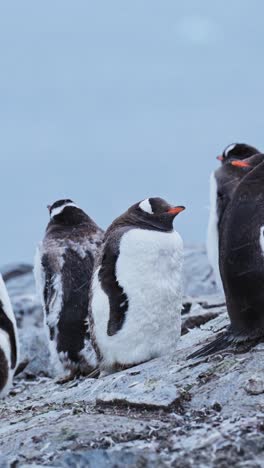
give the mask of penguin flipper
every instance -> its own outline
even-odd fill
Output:
[[[193,353],[187,356],[187,360],[192,359],[203,357],[205,357],[223,350],[229,346],[233,340],[232,335],[228,332],[224,332],[213,341],[207,345],[199,349]]]
[[[109,318],[107,328],[107,336],[113,336],[121,329],[124,322],[129,303],[127,295],[123,288],[119,283],[116,271],[116,266],[119,254],[119,245],[116,238],[112,239],[109,239],[105,246],[99,274],[99,278],[103,289],[108,296],[110,309],[109,312]]]

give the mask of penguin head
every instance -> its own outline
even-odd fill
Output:
[[[153,198],[148,198],[141,201],[129,208],[127,212],[127,217],[132,223],[144,228],[145,227],[149,228],[153,227],[162,231],[171,231],[173,228],[173,221],[176,216],[186,208],[183,206],[172,206],[163,199],[157,197]]]
[[[253,146],[248,145],[244,143],[234,143],[232,144],[231,144],[226,147],[221,155],[217,156],[217,159],[222,162],[222,164],[229,162],[233,159],[238,160],[243,160],[252,156],[260,152]]]
[[[68,225],[75,224],[79,224],[87,216],[72,200],[68,199],[63,199],[57,201],[51,205],[47,206],[50,214],[51,222]]]

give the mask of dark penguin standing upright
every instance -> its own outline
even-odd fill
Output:
[[[231,166],[246,172],[234,192],[232,198],[228,204],[219,226],[219,244],[220,248],[219,259],[220,271],[226,299],[227,310],[229,315],[231,324],[227,331],[214,341],[191,355],[190,358],[204,356],[222,350],[232,342],[243,342],[250,341],[264,336],[264,203],[264,154],[259,154],[242,161],[232,161]]]
[[[173,207],[161,198],[149,198],[135,204],[113,222],[106,232],[102,249],[96,265],[92,284],[89,316],[92,328],[92,335],[100,363],[101,375],[110,373],[117,369],[131,366],[171,352],[174,350],[181,333],[182,283],[183,251],[182,239],[177,232],[173,230],[173,221],[176,215],[185,209],[181,206]]]
[[[89,216],[73,202],[67,199],[58,201],[49,207],[51,220],[48,225],[44,239],[37,250],[35,265],[35,274],[37,289],[42,301],[44,313],[44,320],[47,326],[52,359],[58,373],[61,377],[70,378],[79,373],[85,375],[90,373],[96,364],[95,354],[91,345],[87,320],[89,291],[93,268],[95,255],[102,242],[103,232]]]
[[[8,393],[11,387],[18,362],[19,356],[19,347],[17,330],[16,321],[11,304],[7,290],[1,275],[0,276],[0,398],[5,397]]]
[[[210,177],[210,209],[207,233],[207,253],[209,262],[213,270],[216,283],[219,289],[222,290],[222,282],[220,277],[218,256],[219,258],[219,251],[218,247],[219,241],[219,223],[227,203],[232,193],[234,188],[243,176],[243,171],[238,171],[235,173],[228,163],[233,160],[243,160],[260,152],[257,149],[249,145],[242,143],[237,143],[227,146],[220,157],[216,158],[222,161],[222,164],[220,168],[212,173]]]

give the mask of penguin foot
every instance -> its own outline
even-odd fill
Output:
[[[68,374],[57,378],[55,381],[56,384],[61,385],[65,384],[76,379],[80,377],[80,374],[75,371],[73,371]]]
[[[223,333],[219,336],[213,341],[207,345],[199,349],[193,353],[187,356],[187,360],[199,358],[204,357],[223,351],[231,345],[232,345],[232,352],[235,354],[242,354],[248,352],[259,343],[264,341],[264,337],[239,335],[234,335],[231,330]]]

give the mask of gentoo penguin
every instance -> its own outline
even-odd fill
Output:
[[[232,198],[225,211],[219,227],[219,244],[220,248],[219,263],[221,276],[225,293],[227,309],[231,323],[229,329],[210,344],[192,354],[189,358],[204,356],[225,349],[231,342],[242,343],[264,337],[264,216],[264,154],[259,154],[242,161],[232,161],[231,165],[236,168],[247,172],[241,180],[234,192]]]
[[[103,232],[89,216],[70,199],[56,201],[52,206],[48,206],[50,214],[50,219],[43,242],[38,247],[35,259],[35,276],[37,289],[42,302],[44,313],[44,322],[47,326],[51,355],[56,372],[61,381],[69,379],[79,374],[87,375],[92,371],[96,363],[95,353],[91,346],[90,339],[90,334],[87,323],[89,291],[93,268],[95,255],[102,242]]]
[[[19,346],[17,330],[16,321],[11,304],[7,290],[1,275],[0,276],[0,396],[1,398],[7,395],[10,389],[17,366],[19,357]]]
[[[217,159],[223,163],[221,164],[224,164],[232,159],[241,160],[245,159],[251,156],[260,152],[257,148],[254,147],[244,143],[233,143],[231,144],[230,144],[226,147],[221,155],[217,156]]]
[[[219,255],[219,250],[218,246],[219,242],[219,237],[218,233],[219,229],[219,223],[227,203],[232,193],[234,188],[243,176],[243,171],[239,171],[235,172],[229,164],[233,159],[239,160],[243,160],[260,152],[255,148],[246,144],[236,143],[228,146],[217,159],[221,160],[222,164],[220,168],[212,173],[210,177],[210,209],[207,233],[207,254],[209,262],[213,270],[216,283],[219,290],[223,290],[219,269],[219,263],[218,259]]]
[[[103,245],[95,267],[92,284],[89,316],[92,329],[92,337],[100,364],[101,376],[122,368],[126,368],[166,354],[173,350],[181,333],[183,245],[180,235],[173,228],[173,221],[176,215],[185,209],[182,205],[173,207],[161,198],[149,198],[135,204],[113,222],[105,233]]]

